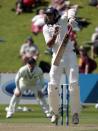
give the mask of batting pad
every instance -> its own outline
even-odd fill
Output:
[[[48,99],[50,111],[57,115],[59,114],[59,90],[57,86],[49,83],[48,86]]]
[[[75,83],[71,83],[70,86],[69,90],[70,92],[70,96],[71,108],[72,114],[77,113],[81,112],[80,111],[80,94],[78,84],[77,82],[73,82]]]

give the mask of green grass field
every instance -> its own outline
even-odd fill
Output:
[[[21,44],[23,44],[27,37],[27,36],[31,35],[34,39],[40,50],[40,54],[39,61],[44,59],[46,61],[50,62],[50,56],[45,55],[44,52],[46,48],[46,45],[42,34],[41,32],[38,36],[34,36],[31,32],[31,20],[35,13],[38,8],[43,8],[43,5],[35,9],[36,8],[34,8],[32,13],[25,13],[21,15],[16,16],[15,12],[11,11],[12,8],[15,7],[15,1],[17,0],[0,0],[0,39],[4,39],[6,41],[4,42],[0,42],[0,72],[16,72],[19,68],[21,66],[21,62],[18,56],[19,56],[19,50],[21,46]],[[79,9],[77,16],[85,18],[91,23],[87,28],[85,28],[78,33],[78,37],[77,40],[79,45],[84,44],[86,40],[87,41],[90,41],[91,34],[94,32],[94,28],[98,25],[98,9],[88,6],[88,0],[71,0],[71,3],[77,4],[81,6]],[[97,64],[98,62],[98,58],[96,58]],[[47,1],[51,2],[48,0],[47,0]],[[95,71],[98,72],[98,70]]]
[[[65,112],[64,115],[64,125],[62,126],[61,127],[60,122],[59,120],[59,125],[57,126],[55,126],[55,124],[50,123],[50,119],[46,118],[40,107],[37,105],[23,105],[21,106],[26,106],[32,109],[34,109],[34,111],[32,112],[16,112],[13,117],[14,118],[6,119],[6,114],[5,109],[6,105],[0,105],[0,113],[1,111],[0,120],[0,128],[1,130],[0,131],[3,131],[3,129],[3,128],[5,129],[10,127],[12,129],[16,129],[14,128],[17,127],[20,129],[23,128],[21,129],[25,130],[27,126],[30,130],[32,124],[32,128],[36,127],[35,130],[36,131],[42,131],[48,129],[46,130],[49,131],[47,130],[51,131],[50,130],[51,127],[51,130],[56,131],[54,130],[60,131],[60,130],[64,131],[62,130],[68,131],[66,130],[71,131],[97,131],[98,129],[98,111],[94,106],[90,106],[88,107],[82,108],[80,115],[80,124],[76,126],[72,125],[71,123],[71,119],[72,117],[70,112],[69,116],[70,114],[70,120],[69,127],[66,128],[65,120],[66,114]],[[40,125],[40,129],[38,130],[39,125]],[[47,128],[45,129],[43,128]],[[9,130],[11,131],[13,130]]]
[[[6,105],[0,105],[0,114],[1,112],[0,119],[0,123],[6,123],[4,122],[11,123],[39,123],[43,124],[41,123],[47,124],[49,123],[50,124],[49,118],[48,120],[45,116],[45,115],[41,109],[38,105],[23,105],[21,106],[26,106],[32,109],[34,109],[34,111],[32,112],[17,112],[15,113],[13,118],[9,119],[6,119],[6,113],[5,109]],[[92,106],[87,106],[89,107],[82,108],[80,115],[80,124],[90,124],[88,125],[92,124],[97,125],[98,121],[98,110],[94,108],[96,107]],[[64,113],[64,120],[65,122],[65,117],[66,113]],[[70,114],[70,124],[71,122],[71,112]]]
[[[34,112],[16,112],[13,118],[11,119],[7,119],[5,118],[6,114],[5,107],[3,104],[0,108],[1,111],[0,112],[2,112],[2,114],[0,118],[0,122],[5,122],[3,123],[7,122],[10,123],[8,122],[13,123],[49,123],[49,121],[45,116],[45,115],[42,111],[40,107],[37,105],[32,105],[34,106],[30,105],[28,105],[26,106],[34,110]],[[25,106],[27,105],[23,105],[21,106]]]

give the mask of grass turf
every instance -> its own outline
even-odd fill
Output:
[[[1,116],[0,119],[1,124],[2,122],[15,123],[46,123],[50,121],[45,117],[45,115],[42,111],[40,107],[38,105],[34,105],[32,106],[33,105],[28,105],[26,106],[32,109],[33,107],[34,112],[16,112],[13,118],[11,119],[6,119],[5,116],[6,118],[6,114],[5,107],[7,106],[3,105],[1,106],[0,107]],[[22,107],[24,106],[26,105],[22,105]]]
[[[6,114],[5,109],[6,105],[0,105],[0,114],[1,112],[0,119],[0,123],[33,123],[48,124],[50,123],[50,120],[49,119],[45,117],[45,115],[42,111],[40,107],[37,105],[23,105],[21,106],[26,106],[32,109],[34,109],[34,112],[17,112],[15,113],[13,118],[9,119],[6,119]],[[87,106],[89,107],[82,108],[82,110],[80,114],[80,125],[88,125],[92,124],[90,125],[96,125],[97,127],[98,119],[98,110],[93,107],[95,106]],[[65,124],[65,119],[66,113],[64,113],[64,122]],[[71,117],[72,117],[70,112],[70,124],[71,122]]]

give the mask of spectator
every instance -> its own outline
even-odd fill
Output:
[[[35,0],[36,2],[36,6],[38,6],[45,0]]]
[[[92,35],[91,40],[92,44],[91,49],[91,54],[92,58],[94,58],[96,54],[97,56],[98,54],[98,26],[97,28],[96,26],[95,31]]]
[[[33,32],[36,36],[39,32],[42,32],[43,25],[45,24],[45,17],[44,10],[42,9],[40,9],[37,15],[32,18],[32,34]]]
[[[21,14],[23,12],[31,12],[32,11],[32,7],[35,6],[35,0],[17,0],[16,3],[16,14]]]
[[[31,12],[33,7],[35,6],[36,2],[36,0],[23,0],[24,11],[29,12]]]
[[[89,5],[92,6],[98,6],[98,0],[89,0]]]
[[[51,0],[51,5],[58,10],[62,12],[66,10],[64,9],[68,9],[70,5],[70,1],[62,0]]]
[[[87,53],[86,49],[83,47],[82,46],[79,50],[80,57],[79,58],[79,73],[86,73],[84,74],[92,73],[97,67],[96,61],[90,58]]]
[[[77,55],[79,54],[79,50],[76,38],[77,38],[77,32],[73,30],[70,35],[71,37],[72,44],[74,45],[75,51]]]
[[[61,14],[63,14],[67,12],[68,10],[72,9],[75,14],[76,14],[78,7],[77,3],[76,5],[72,5],[71,7],[70,1],[66,0],[51,0],[51,3],[52,7],[53,7],[60,11]]]
[[[34,42],[31,36],[30,35],[27,39],[26,43],[25,43],[21,46],[20,53],[21,58],[24,64],[25,63],[28,61],[28,57],[32,56],[36,59],[38,59],[39,54],[39,50],[36,44],[34,44]]]
[[[21,14],[23,11],[23,4],[22,0],[17,0],[16,3],[16,14]]]

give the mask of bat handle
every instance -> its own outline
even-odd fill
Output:
[[[72,31],[72,26],[70,25],[68,25],[68,30],[67,35],[69,36]]]

